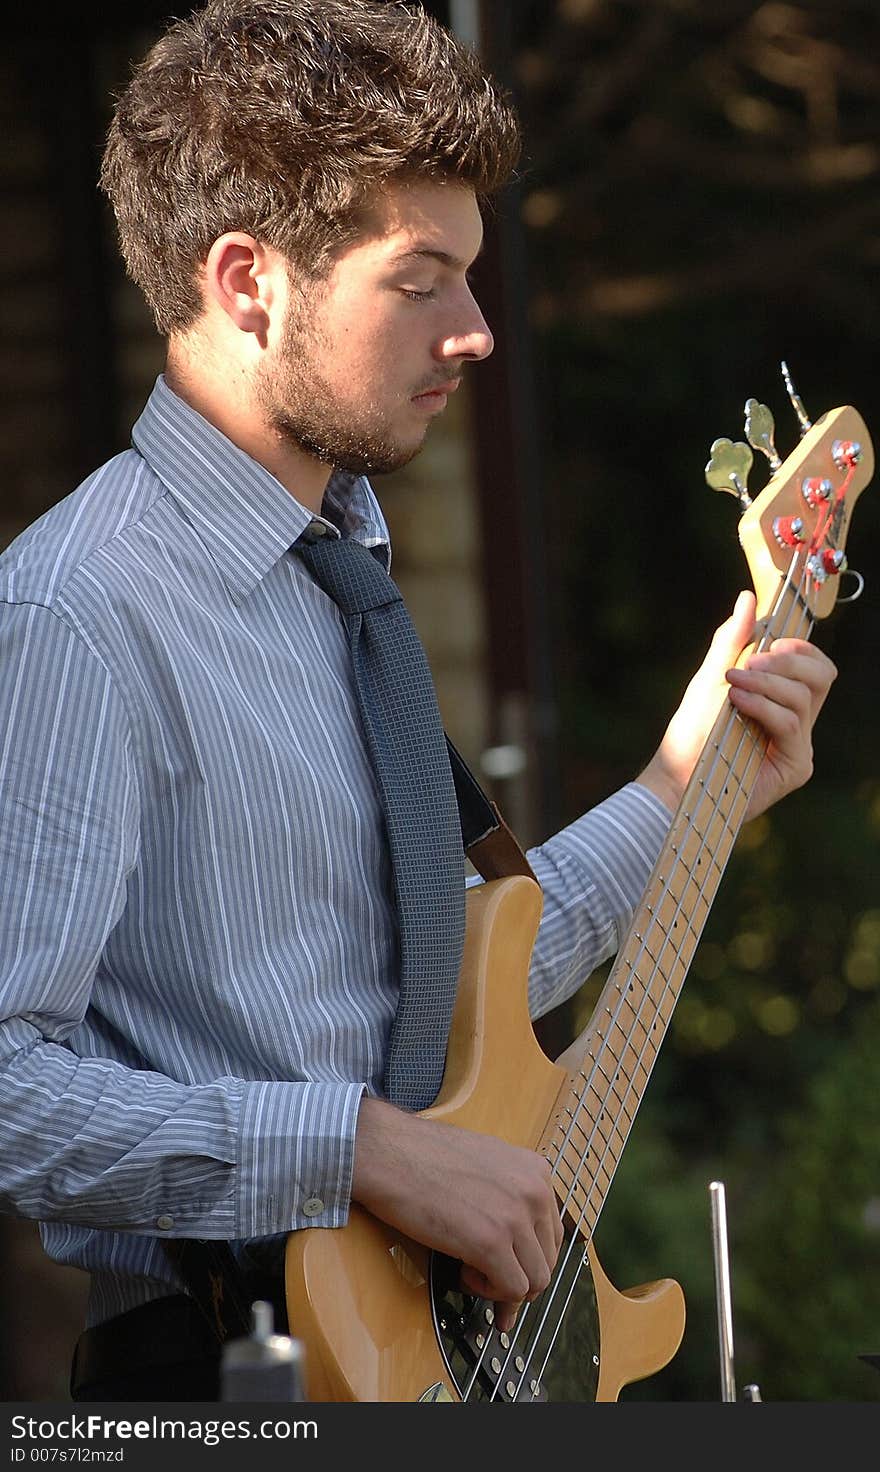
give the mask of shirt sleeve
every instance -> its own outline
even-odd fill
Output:
[[[544,893],[543,911],[529,972],[529,1002],[531,1016],[536,1019],[573,995],[600,963],[619,950],[665,838],[673,815],[648,788],[634,781],[582,816],[545,843],[529,851],[528,858]]]
[[[0,1209],[14,1215],[129,1231],[239,1239],[308,1225],[339,1225],[348,1215],[360,1084],[319,1085],[220,1078],[195,1086],[107,1058],[78,1056],[68,1041],[86,1014],[103,948],[125,905],[127,881],[139,857],[139,806],[136,763],[125,706],[97,651],[51,609],[38,605],[0,606],[0,872],[3,876],[0,934]]]

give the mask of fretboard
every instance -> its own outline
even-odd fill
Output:
[[[584,1053],[542,1146],[553,1164],[557,1196],[586,1239],[592,1235],[744,817],[767,744],[764,731],[725,701],[691,776],[645,890],[588,1025],[578,1042]],[[802,612],[786,584],[763,636],[766,641],[798,624]]]

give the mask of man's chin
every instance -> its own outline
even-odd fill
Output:
[[[337,432],[334,428],[302,423],[286,413],[276,413],[271,420],[273,429],[304,453],[336,469],[355,475],[376,475],[392,473],[408,464],[423,447],[428,427],[427,423],[411,429],[407,437],[393,440],[366,435],[360,438],[350,432]]]
[[[381,464],[376,464],[364,472],[371,476],[390,474],[402,469],[412,461],[424,448],[424,435],[418,443],[405,449],[398,448],[393,455],[384,460]]]
[[[372,476],[390,474],[405,467],[418,455],[424,446],[426,435],[424,431],[409,444],[395,444],[375,445],[358,452],[348,452],[344,450],[336,457],[334,463],[337,468],[351,473]]]

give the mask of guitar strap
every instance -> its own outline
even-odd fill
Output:
[[[237,1260],[228,1242],[199,1239],[163,1239],[163,1246],[177,1273],[183,1280],[220,1344],[232,1339],[247,1336],[251,1330],[252,1284]],[[459,812],[465,854],[478,874],[486,881],[517,874],[536,878],[523,850],[504,820],[496,804],[490,800],[447,735],[446,741]]]
[[[459,811],[465,855],[485,881],[520,874],[537,880],[523,850],[504,820],[496,804],[489,799],[447,735],[446,739]]]

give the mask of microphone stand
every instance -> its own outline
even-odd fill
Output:
[[[737,1398],[734,1370],[734,1348],[725,1188],[722,1182],[714,1181],[709,1184],[719,1350],[722,1402],[735,1402]],[[749,1402],[760,1402],[762,1398],[757,1383],[744,1386],[743,1399]]]

